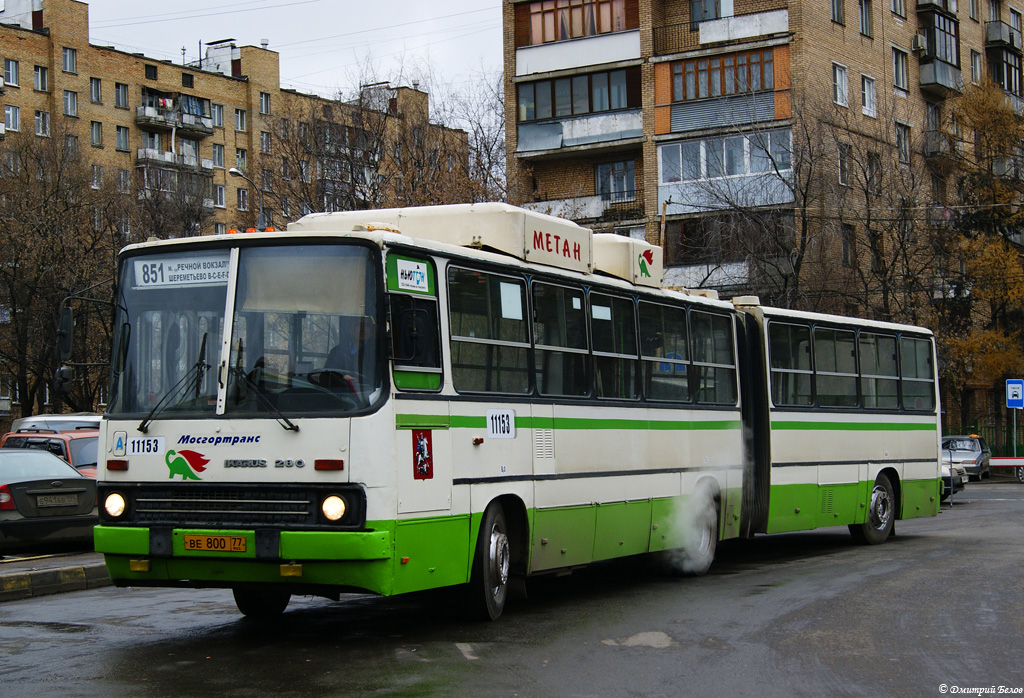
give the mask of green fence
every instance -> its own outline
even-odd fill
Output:
[[[997,439],[997,431],[995,426],[978,426],[970,428],[960,433],[966,433],[977,434],[986,440],[990,447],[993,456],[1005,456],[1024,455],[1024,424],[1019,422],[1016,426],[1016,453],[1014,453],[1014,445],[1012,425],[1005,425],[999,430],[1001,438]]]

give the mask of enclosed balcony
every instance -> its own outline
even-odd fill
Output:
[[[933,60],[927,63],[922,63],[920,67],[920,86],[921,90],[939,97],[945,97],[951,92],[960,92],[962,88],[962,79],[960,69],[950,64],[940,60]]]
[[[1022,51],[1022,38],[1021,31],[1002,21],[991,21],[986,23],[986,36],[985,43],[986,47],[1003,47],[1012,49],[1018,52]]]
[[[203,136],[212,135],[213,131],[212,118],[193,114],[181,113],[177,107],[149,106],[139,105],[136,110],[136,125],[149,130],[170,131],[175,129],[193,136]]]
[[[624,110],[571,117],[559,120],[528,123],[522,123],[517,126],[517,156],[523,158],[553,156],[570,149],[600,150],[608,152],[633,147],[643,141],[643,122],[641,109]]]

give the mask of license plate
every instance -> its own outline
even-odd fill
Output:
[[[76,506],[78,503],[78,496],[75,494],[61,494],[57,495],[37,495],[37,507],[49,507]]]
[[[185,534],[184,539],[184,549],[188,551],[242,552],[246,552],[246,538],[242,536],[222,535],[199,535]]]

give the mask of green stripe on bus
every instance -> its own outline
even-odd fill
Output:
[[[808,421],[786,421],[780,420],[771,422],[771,428],[775,430],[795,430],[818,431],[822,430],[835,431],[934,431],[938,428],[934,422],[926,423],[874,422],[830,422]]]
[[[515,419],[516,427],[522,429],[538,428],[584,430],[627,430],[652,431],[736,430],[741,428],[741,420],[663,420],[538,417],[520,416]],[[443,415],[421,415],[399,414],[396,418],[396,428],[479,429],[487,429],[486,416],[476,416],[454,415],[450,417]]]

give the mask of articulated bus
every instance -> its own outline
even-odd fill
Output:
[[[722,301],[712,294],[664,288],[661,248],[500,203],[312,214],[279,231],[148,242],[129,246],[119,256],[109,404],[101,426],[100,510],[94,539],[116,586],[230,587],[241,614],[260,617],[280,614],[293,594],[330,596],[355,591],[388,595],[457,586],[475,615],[493,620],[527,577],[650,552],[677,556],[693,574],[709,569],[718,540],[844,524],[863,543],[881,543],[892,533],[895,520],[937,514],[940,482],[936,361],[932,334],[923,328],[762,307],[754,296]]]

